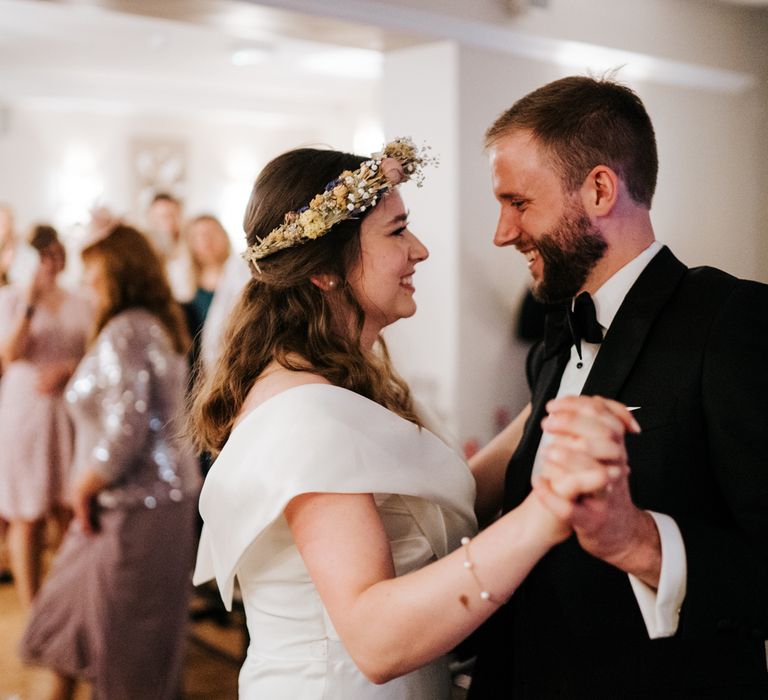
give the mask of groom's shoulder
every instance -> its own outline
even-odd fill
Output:
[[[740,278],[722,270],[711,266],[700,266],[687,269],[680,286],[680,291],[683,297],[692,300],[696,300],[700,304],[718,306],[736,298],[753,299],[755,303],[768,303],[768,285],[755,280]]]

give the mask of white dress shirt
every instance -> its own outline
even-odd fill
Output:
[[[662,559],[658,589],[652,588],[632,574],[628,575],[650,638],[672,637],[677,631],[680,610],[686,593],[687,561],[682,535],[674,519],[667,515],[648,511],[656,523],[661,543]],[[597,319],[602,328],[604,336],[629,290],[650,261],[662,248],[662,244],[655,240],[651,245],[607,280],[592,296],[595,306]],[[601,345],[581,341],[581,358],[575,346],[571,346],[571,354],[562,376],[557,396],[580,395]],[[551,442],[552,436],[545,432],[539,445],[533,469],[533,474],[540,472],[539,455],[542,448]]]

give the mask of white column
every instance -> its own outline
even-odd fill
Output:
[[[418,310],[415,318],[394,325],[386,334],[396,365],[411,384],[415,395],[438,412],[461,443],[472,438],[483,444],[496,432],[495,415],[499,408],[512,415],[528,400],[523,371],[526,348],[514,339],[514,324],[529,276],[521,256],[513,250],[497,250],[492,244],[498,207],[492,195],[487,158],[483,150],[483,133],[500,111],[510,105],[513,98],[557,76],[539,67],[538,72],[528,60],[442,42],[387,53],[383,77],[382,112],[386,136],[410,135],[418,142],[427,141],[441,160],[438,169],[428,171],[423,189],[410,186],[402,192],[412,212],[413,229],[431,249],[430,259],[418,268],[416,279]]]

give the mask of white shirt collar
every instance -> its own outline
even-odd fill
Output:
[[[659,241],[653,241],[646,249],[612,275],[592,296],[595,306],[597,320],[604,329],[608,329],[612,322],[627,293],[645,268],[663,246]]]

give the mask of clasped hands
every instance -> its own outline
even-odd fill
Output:
[[[533,480],[534,491],[542,503],[561,520],[568,523],[585,551],[627,572],[636,574],[652,586],[657,586],[660,566],[660,545],[655,523],[649,513],[636,507],[631,498],[628,479],[630,472],[625,444],[625,434],[640,432],[640,426],[627,408],[621,403],[600,397],[570,396],[551,400],[547,406],[548,416],[542,421],[542,429],[552,438],[540,455],[542,470]]]

